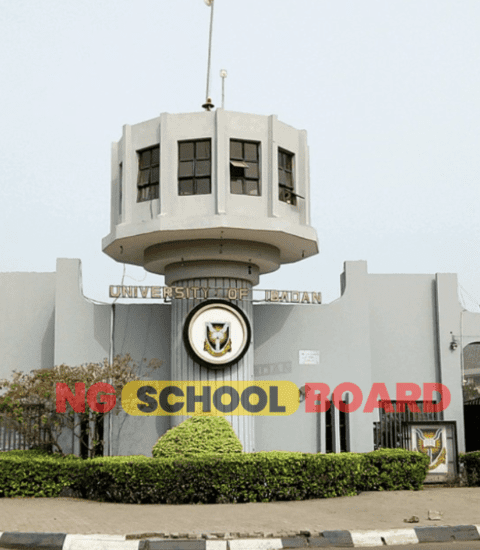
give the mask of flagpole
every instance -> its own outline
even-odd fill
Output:
[[[214,0],[204,0],[207,5],[211,8],[210,24],[209,37],[208,56],[207,69],[206,95],[206,105],[210,104],[209,97],[210,77],[211,55],[212,44],[213,26],[214,2]]]

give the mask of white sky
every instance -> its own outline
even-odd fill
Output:
[[[466,304],[473,311],[480,310],[479,198],[480,176],[480,0],[215,0],[214,38],[211,94],[216,105],[221,103],[220,69],[227,69],[225,109],[265,115],[277,114],[281,121],[309,133],[313,224],[319,234],[320,254],[304,262],[281,267],[279,271],[261,279],[260,288],[322,291],[326,303],[339,297],[339,278],[345,260],[367,260],[369,273],[458,273]],[[86,296],[108,302],[108,284],[120,284],[124,268],[101,252],[101,239],[109,233],[110,207],[110,145],[121,137],[122,125],[151,119],[163,112],[199,112],[204,101],[210,9],[200,0],[0,0],[0,252],[0,271],[54,271],[56,257],[81,258],[83,266],[83,285]],[[126,275],[142,281],[145,271],[129,266]],[[163,277],[148,275],[141,284],[164,284]],[[139,284],[127,277],[124,284]]]

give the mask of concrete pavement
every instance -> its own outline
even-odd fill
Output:
[[[102,503],[72,498],[0,498],[0,547],[17,548],[14,537],[23,532],[37,541],[33,547],[44,537],[44,548],[59,548],[63,550],[131,548],[149,550],[155,548],[166,550],[245,550],[311,546],[371,546],[398,543],[398,540],[412,543],[433,540],[480,540],[480,492],[480,488],[439,488],[428,486],[422,491],[366,492],[356,496],[288,502],[198,505],[147,505]],[[441,520],[429,520],[429,511],[439,511]],[[419,522],[410,524],[403,521],[417,515]],[[55,540],[45,538],[45,533],[57,534]]]

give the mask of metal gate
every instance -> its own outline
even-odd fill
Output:
[[[0,451],[23,450],[29,449],[33,446],[41,446],[47,448],[50,446],[50,434],[48,429],[40,427],[40,422],[40,418],[44,411],[43,405],[35,404],[24,405],[25,415],[25,422],[29,428],[38,423],[39,428],[33,431],[33,437],[29,438],[28,443],[25,437],[18,429],[18,425],[11,419],[4,415],[0,415]]]
[[[421,412],[411,412],[409,406],[413,402],[397,401],[391,401],[395,412],[386,413],[383,408],[379,408],[380,421],[374,423],[374,449],[387,448],[400,448],[404,447],[402,432],[402,423],[406,421],[412,422],[438,420],[443,420],[443,412],[424,412],[424,401],[418,401],[415,402]],[[381,407],[388,402],[379,401],[379,407]]]

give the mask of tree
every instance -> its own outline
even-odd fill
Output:
[[[6,393],[0,396],[0,415],[12,422],[15,429],[22,436],[29,447],[46,446],[65,455],[59,440],[65,429],[71,430],[81,443],[82,456],[93,456],[103,453],[103,436],[101,428],[105,416],[114,412],[117,416],[121,409],[120,405],[122,388],[127,382],[139,380],[138,373],[143,360],[139,365],[127,354],[123,356],[117,355],[111,364],[107,358],[98,363],[90,363],[74,367],[63,364],[49,369],[37,369],[25,374],[19,371],[13,371],[12,380],[0,379],[0,390],[7,389]],[[58,383],[65,383],[74,394],[76,382],[85,384],[86,390],[98,382],[107,382],[115,388],[116,406],[110,413],[99,413],[91,410],[86,402],[85,413],[77,413],[68,405],[65,413],[56,413],[56,389]],[[161,362],[153,359],[147,364],[148,369],[158,368]],[[38,414],[32,413],[38,410]]]
[[[474,381],[473,380],[469,380],[466,382],[464,382],[463,387],[463,400],[464,402],[472,399],[479,398],[480,396],[479,387],[475,385]]]

